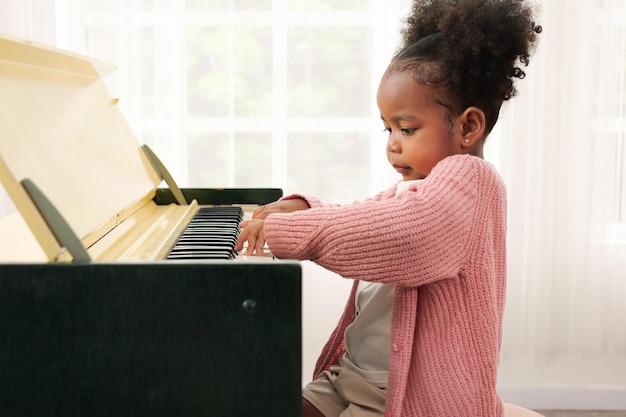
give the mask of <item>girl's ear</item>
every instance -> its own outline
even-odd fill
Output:
[[[486,126],[485,118],[485,114],[479,107],[471,106],[466,109],[461,116],[461,120],[463,128],[462,135],[461,146],[466,149],[474,147],[483,138]]]

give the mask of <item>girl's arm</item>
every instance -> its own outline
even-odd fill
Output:
[[[306,201],[309,207],[315,208],[316,207],[339,207],[343,204],[334,204],[324,203],[317,198],[313,196],[304,194],[291,194],[280,199],[278,202],[285,201],[291,201],[295,199],[300,199]],[[380,192],[375,196],[364,201],[368,201],[372,200],[377,201],[384,199],[389,198],[395,195],[396,189],[396,184],[393,187],[387,190]],[[353,203],[357,204],[358,202]]]
[[[475,157],[460,155],[444,159],[414,191],[407,191],[395,198],[376,198],[345,206],[323,206],[289,214],[273,214],[266,219],[264,227],[265,238],[273,254],[278,257],[313,261],[347,278],[415,285],[456,276],[466,261],[471,238],[482,238],[473,235],[475,222],[487,222],[485,204],[504,204],[503,201],[485,201],[490,199],[504,200],[503,189],[498,176],[490,165]],[[485,196],[482,189],[496,190]]]
[[[338,207],[341,205],[335,204],[325,204],[313,196],[294,194],[282,198],[275,202],[257,208],[253,213],[252,219],[241,222],[242,230],[238,237],[235,247],[235,251],[241,251],[244,247],[245,242],[248,242],[248,247],[244,255],[251,256],[255,254],[262,256],[264,253],[265,237],[264,230],[264,220],[270,215],[276,213],[291,213],[296,211],[305,210],[311,207]],[[366,201],[385,199],[395,195],[395,186],[391,189],[380,193],[372,199]]]

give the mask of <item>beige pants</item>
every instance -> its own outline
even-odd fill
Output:
[[[386,390],[377,387],[365,381],[359,374],[339,366],[334,366],[322,373],[319,378],[306,385],[302,391],[302,396],[314,406],[326,417],[383,417],[385,412]]]

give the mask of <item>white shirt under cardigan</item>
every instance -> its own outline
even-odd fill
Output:
[[[356,297],[356,318],[352,324],[347,327],[344,338],[346,349],[343,362],[346,368],[358,373],[369,383],[380,388],[387,388],[389,361],[390,337],[394,285],[374,282],[359,281]],[[420,180],[406,181],[398,183],[396,195],[408,190],[411,185],[417,184]]]

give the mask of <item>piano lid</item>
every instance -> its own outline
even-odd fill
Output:
[[[129,209],[151,199],[163,177],[154,167],[117,106],[117,99],[112,97],[101,77],[112,70],[113,66],[94,59],[19,38],[0,34],[0,175],[0,180],[49,259],[54,259],[61,247],[46,225],[22,184],[25,179],[34,184],[56,209],[80,239],[97,239],[126,217]]]

